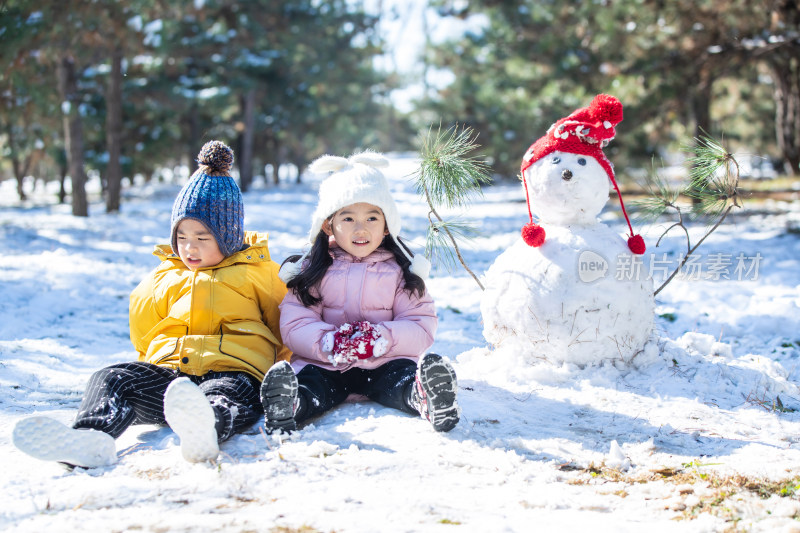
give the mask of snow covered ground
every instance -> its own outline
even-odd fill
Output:
[[[106,468],[73,471],[23,455],[9,441],[15,421],[37,413],[70,423],[92,370],[135,357],[127,333],[127,295],[157,260],[150,255],[154,244],[167,241],[170,207],[180,184],[152,185],[129,191],[120,214],[106,215],[98,202],[87,219],[71,217],[68,207],[36,202],[20,208],[10,180],[0,184],[0,447],[4,461],[0,490],[0,529],[4,531],[335,531],[339,532],[462,531],[642,531],[800,531],[800,259],[800,205],[769,204],[768,214],[742,213],[716,231],[699,250],[699,261],[684,279],[673,281],[657,298],[656,332],[634,367],[532,365],[494,355],[481,336],[480,289],[466,272],[435,271],[428,284],[439,309],[440,324],[434,351],[450,356],[458,373],[462,421],[450,434],[435,434],[427,422],[371,403],[348,403],[308,425],[290,439],[266,438],[259,425],[223,444],[218,465],[188,464],[181,457],[177,437],[167,428],[135,425],[118,440],[119,464]],[[245,194],[246,228],[269,231],[272,256],[279,262],[302,246],[316,200],[314,180],[303,184],[260,188]],[[467,212],[484,233],[464,249],[465,261],[480,274],[517,238],[528,212],[519,186],[490,187]],[[404,234],[421,244],[427,213],[405,176],[415,169],[413,159],[395,159],[393,181],[404,218]],[[649,247],[649,264],[672,265],[686,245],[677,231],[655,246],[664,224],[642,228]],[[609,204],[601,218],[621,233],[625,232],[615,206]],[[695,241],[705,228],[693,228]]]

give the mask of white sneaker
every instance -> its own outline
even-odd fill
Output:
[[[103,432],[91,429],[74,429],[56,420],[45,417],[32,417],[18,421],[13,430],[12,439],[15,446],[26,454],[41,460],[56,461],[79,467],[91,468],[111,465],[117,462],[117,456],[114,438]]]
[[[169,426],[180,438],[182,455],[187,461],[195,463],[215,460],[219,453],[218,439],[215,427],[215,417],[213,409],[202,390],[186,377],[174,380],[166,390],[164,398],[164,415]]]

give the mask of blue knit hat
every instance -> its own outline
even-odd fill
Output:
[[[178,254],[176,229],[180,221],[188,218],[197,220],[206,226],[215,238],[221,253],[227,257],[243,248],[244,236],[243,221],[244,217],[243,204],[240,189],[230,174],[234,158],[232,150],[221,141],[210,141],[203,146],[197,158],[199,167],[180,191],[173,205],[171,220],[171,244],[173,252]]]

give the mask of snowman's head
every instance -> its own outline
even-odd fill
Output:
[[[586,155],[555,151],[538,160],[523,171],[523,178],[526,182],[531,209],[538,215],[541,224],[564,225],[578,224],[583,225],[593,223],[607,202],[609,196],[610,184],[606,171],[594,157]]]
[[[532,144],[523,157],[521,167],[522,178],[528,203],[530,220],[522,229],[522,237],[527,244],[534,247],[541,246],[545,242],[546,233],[543,226],[533,222],[533,210],[537,213],[541,222],[561,225],[592,223],[608,199],[608,179],[619,196],[621,208],[631,234],[628,243],[630,250],[640,255],[646,249],[641,236],[634,234],[622,201],[622,196],[615,180],[613,167],[602,151],[616,134],[615,126],[621,122],[623,117],[622,104],[613,96],[601,94],[595,97],[588,107],[579,109],[554,123],[545,135]]]

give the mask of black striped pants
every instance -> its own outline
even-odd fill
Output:
[[[259,383],[246,372],[209,372],[202,376],[186,375],[172,369],[138,361],[112,365],[95,372],[90,378],[73,427],[96,429],[117,438],[132,424],[147,424],[166,425],[164,414],[164,394],[170,383],[178,377],[186,377],[199,386],[208,399],[215,413],[217,434],[220,442],[249,428],[264,416],[259,396]]]

